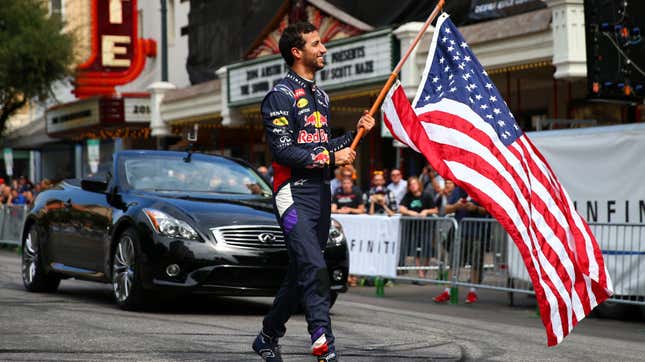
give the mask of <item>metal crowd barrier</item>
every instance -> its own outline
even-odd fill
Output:
[[[397,279],[421,283],[448,284],[455,292],[459,286],[481,288],[508,292],[511,305],[515,293],[534,294],[530,278],[518,249],[505,231],[496,220],[489,218],[464,218],[458,223],[454,218],[424,217],[400,217],[400,257],[397,269]],[[602,251],[608,272],[612,279],[615,293],[610,300],[617,303],[645,305],[645,224],[623,224],[589,223],[590,227],[597,240]]]
[[[400,259],[397,269],[398,279],[427,282],[450,284],[451,260],[451,249],[454,245],[455,237],[458,227],[456,220],[452,218],[438,217],[415,217],[401,216],[400,221]]]
[[[29,209],[28,205],[2,205],[0,208],[0,244],[20,245],[20,241],[22,232],[22,227],[27,216]]]
[[[614,286],[614,295],[611,300],[618,303],[645,305],[645,224],[626,224],[590,223],[589,225],[598,242],[603,255],[606,266]]]

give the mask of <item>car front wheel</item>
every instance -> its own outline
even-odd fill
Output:
[[[55,292],[60,284],[60,278],[50,272],[46,272],[42,264],[42,254],[40,248],[39,237],[36,226],[32,225],[29,229],[22,244],[22,277],[24,286],[28,291],[35,292]]]
[[[139,239],[134,229],[127,229],[120,237],[114,249],[113,255],[112,274],[113,295],[119,307],[125,310],[136,310],[144,307],[144,292],[139,274],[140,265],[137,265],[137,252],[139,249]]]

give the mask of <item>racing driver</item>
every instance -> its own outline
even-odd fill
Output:
[[[318,361],[337,361],[329,315],[330,301],[329,293],[330,281],[322,251],[327,242],[330,225],[330,189],[331,169],[335,166],[352,164],[356,153],[349,147],[356,133],[352,131],[331,140],[328,122],[330,114],[329,96],[315,84],[315,72],[323,68],[326,50],[315,27],[308,22],[299,22],[286,27],[279,41],[279,49],[290,70],[266,95],[261,106],[267,141],[274,159],[274,204],[277,219],[283,231],[290,260],[286,277],[274,300],[273,305],[263,321],[263,327],[251,346],[265,361],[282,361],[278,339],[284,336],[288,319],[302,301],[305,308],[305,315],[312,344],[311,351]],[[357,129],[363,127],[368,132],[375,124],[374,118],[366,113],[358,120]]]

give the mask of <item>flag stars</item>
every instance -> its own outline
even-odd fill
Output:
[[[452,46],[450,46],[447,48],[448,52],[452,52],[454,49],[454,47]]]
[[[467,80],[471,78],[471,75],[468,73],[467,73],[463,75],[462,78],[467,81]]]
[[[499,115],[501,113],[500,109],[496,108],[495,109],[494,107],[493,112],[495,115]]]
[[[453,87],[448,91],[451,93],[453,93],[457,91],[457,87]]]
[[[427,96],[423,99],[426,101],[427,101],[431,98],[430,95],[425,95]]]
[[[465,68],[465,64],[463,62],[461,63],[460,63],[458,67],[462,70],[466,69]]]
[[[514,126],[515,130],[519,131],[520,129],[518,125],[516,124],[514,124]]]
[[[446,36],[445,35],[442,39],[442,42],[445,43],[447,42],[449,38]]]
[[[446,28],[445,31],[446,34],[451,34],[451,30],[448,28]]]
[[[507,132],[504,133],[500,136],[504,139],[508,139],[510,137],[505,133]]]
[[[497,100],[498,99],[494,96],[490,96],[489,100],[492,102],[496,102]]]
[[[441,91],[442,87],[442,85],[439,85],[436,89],[437,92]]]
[[[491,90],[493,88],[492,84],[488,83],[484,86],[489,90]]]
[[[435,76],[436,77],[433,77],[432,81],[433,83],[437,83],[439,81],[439,77]]]
[[[470,86],[472,89],[476,89],[477,87],[477,85],[473,83],[474,84],[470,84]]]
[[[465,61],[470,62],[471,61],[471,57],[469,56],[465,56],[464,59]]]
[[[448,77],[449,80],[452,80],[454,76],[451,72]]]
[[[442,56],[439,60],[439,63],[442,64],[445,62],[445,58],[443,57]]]
[[[505,122],[501,120],[497,121],[497,123],[500,127],[504,127],[505,126]]]
[[[478,93],[475,97],[478,101],[482,99],[483,97],[479,94]]]
[[[455,45],[457,43],[453,40],[451,40],[449,41],[451,45]]]
[[[493,116],[491,114],[487,114],[485,117],[488,119],[493,119]]]
[[[465,43],[467,42],[463,42],[459,44],[461,45],[460,46],[463,48],[467,48],[469,46]]]
[[[479,106],[481,107],[480,108],[484,110],[488,109],[488,105],[484,104],[483,104]]]
[[[444,72],[448,72],[450,70],[450,66],[446,66],[444,69]]]

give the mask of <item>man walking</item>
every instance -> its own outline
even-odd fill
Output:
[[[330,188],[331,170],[336,165],[352,164],[356,154],[349,146],[355,135],[353,131],[334,139],[329,139],[329,96],[315,85],[315,72],[323,68],[326,50],[315,27],[311,23],[299,22],[286,27],[278,43],[282,56],[291,69],[285,77],[275,85],[263,100],[261,108],[268,143],[274,159],[274,200],[276,216],[283,231],[290,260],[287,275],[275,298],[272,308],[263,320],[263,327],[253,343],[252,348],[266,361],[282,361],[277,340],[285,334],[287,321],[302,300],[305,307],[305,314],[312,343],[311,350],[317,361],[337,361],[329,314],[329,277],[322,251],[325,247],[330,225]],[[362,127],[369,131],[375,124],[373,117],[364,114],[357,123],[357,129]]]

